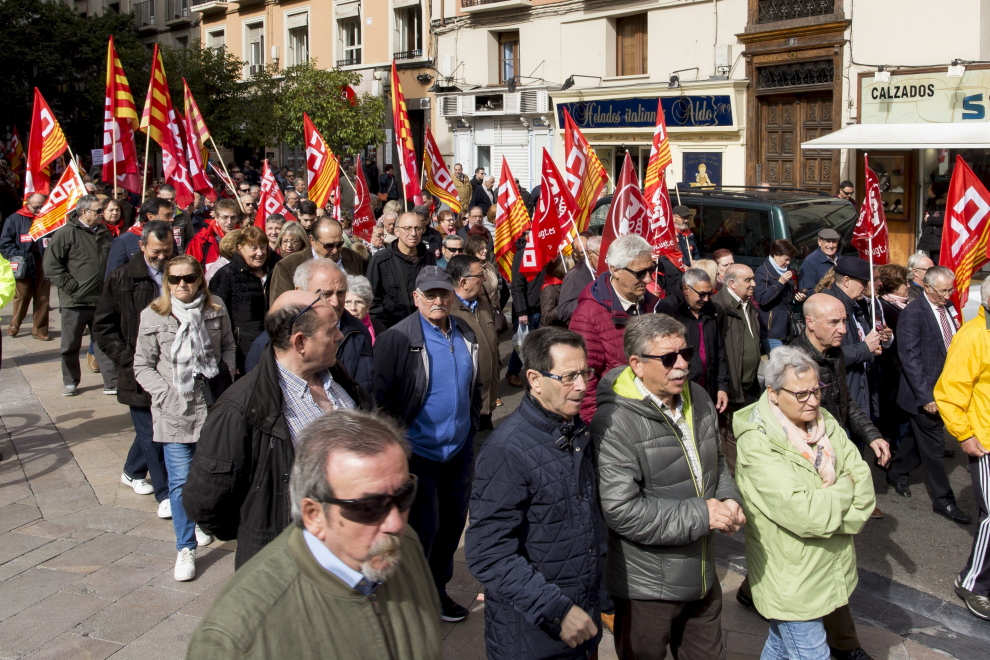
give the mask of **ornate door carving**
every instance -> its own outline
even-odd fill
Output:
[[[832,93],[821,93],[780,96],[764,96],[759,99],[759,111],[761,127],[760,148],[761,179],[772,186],[817,189],[830,192],[832,188],[832,150],[802,150],[799,144],[832,132],[833,128],[833,114]]]

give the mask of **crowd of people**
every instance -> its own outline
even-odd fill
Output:
[[[494,180],[481,169],[470,180],[454,166],[461,214],[432,199],[407,211],[391,171],[370,173],[379,220],[369,239],[353,235],[346,203],[339,221],[306,197],[305,183],[286,167],[273,170],[296,222],[274,214],[256,228],[259,171],[249,163],[231,170],[239,195],[176,208],[174,188],[159,184],[142,204],[86,194],[46,244],[21,240],[45,198],[36,194],[4,222],[0,251],[21,258],[11,337],[34,304],[33,336],[47,341],[50,282],[59,290],[63,395],[76,396],[84,335],[94,340],[88,366],[104,377],[104,392],[129,407],[136,435],[120,479],[137,493],[156,497],[159,517],[172,519],[176,538],[175,580],[195,580],[197,547],[236,538],[235,575],[207,612],[189,644],[190,658],[354,655],[359,648],[381,658],[440,657],[441,622],[462,622],[470,612],[447,593],[461,536],[469,570],[485,588],[485,639],[489,658],[593,658],[607,625],[620,658],[723,657],[722,594],[714,565],[716,534],[745,533],[748,575],[735,596],[769,622],[764,658],[867,660],[847,603],[858,582],[853,537],[882,512],[876,505],[871,464],[884,471],[891,493],[911,498],[908,475],[922,466],[935,513],[962,525],[972,520],[957,504],[945,470],[946,434],[970,457],[981,528],[955,589],[974,615],[990,620],[990,568],[987,561],[990,390],[985,313],[962,327],[949,308],[955,274],[920,252],[901,265],[878,266],[840,252],[841,236],[829,227],[818,232],[818,247],[795,268],[796,246],[777,239],[762,264],[743,265],[724,249],[703,260],[687,206],[673,208],[683,269],[653,256],[650,244],[636,234],[618,237],[603,255],[601,238],[588,233],[534,277],[520,274],[522,238],[507,282],[494,266]],[[523,388],[520,406],[494,426],[504,366],[506,388]],[[498,343],[512,334],[517,341],[506,365]],[[980,302],[990,306],[990,284],[984,284]]]

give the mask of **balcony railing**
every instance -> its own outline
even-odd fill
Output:
[[[397,52],[393,53],[393,60],[401,60],[418,58],[422,56],[422,49],[417,49],[413,50]]]
[[[359,53],[347,58],[336,60],[336,65],[338,68],[348,66],[352,66],[361,64],[361,57]]]
[[[763,24],[801,18],[830,15],[835,12],[835,0],[759,0],[758,23]],[[478,2],[488,2],[492,0],[474,0]],[[462,0],[462,7],[467,2],[472,0]]]
[[[133,6],[135,18],[135,25],[137,29],[152,27],[156,26],[155,8],[155,4],[154,0],[146,0],[146,1],[134,4]]]
[[[510,1],[508,0],[461,0],[461,7],[464,8],[493,4]]]
[[[167,0],[166,7],[167,12],[165,18],[166,22],[177,20],[184,18],[188,18],[190,14],[189,9],[189,0]]]

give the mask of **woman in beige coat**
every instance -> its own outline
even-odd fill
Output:
[[[182,491],[200,432],[208,413],[202,380],[206,378],[230,379],[235,367],[236,348],[227,311],[221,302],[212,298],[206,286],[202,265],[192,256],[178,256],[169,261],[165,269],[162,295],[142,312],[133,366],[136,380],[151,395],[154,441],[163,443],[165,460],[169,481],[169,495],[178,554],[173,575],[178,582],[194,579],[197,536],[194,522],[188,519],[182,506]]]

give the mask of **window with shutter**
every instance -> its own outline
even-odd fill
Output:
[[[499,82],[504,85],[512,78],[519,75],[519,32],[504,32],[499,34],[499,52],[500,64],[499,68],[500,76]]]
[[[623,17],[616,20],[617,68],[616,75],[620,76],[648,74],[647,59],[648,52],[647,25],[647,14],[641,14],[635,16]]]

